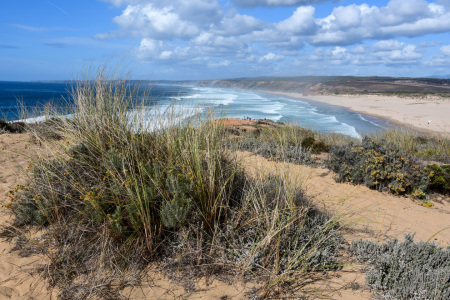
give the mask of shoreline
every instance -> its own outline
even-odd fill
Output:
[[[420,133],[450,135],[450,119],[446,114],[450,113],[450,100],[435,97],[425,98],[402,98],[394,96],[372,95],[310,95],[306,96],[300,93],[295,93],[272,91],[260,91],[265,93],[289,97],[294,99],[328,104],[343,107],[352,111],[360,113],[377,118],[386,120],[395,125],[411,129]],[[428,123],[429,119],[433,122]]]

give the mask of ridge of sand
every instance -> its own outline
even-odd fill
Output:
[[[270,91],[269,93],[290,97],[295,99],[313,101],[344,107],[351,110],[371,116],[388,120],[394,124],[409,127],[420,132],[433,132],[442,133],[450,135],[450,98],[444,98],[435,96],[415,97],[403,97],[379,95],[304,95],[300,93],[294,93]]]

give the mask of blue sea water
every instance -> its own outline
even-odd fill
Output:
[[[206,108],[214,108],[216,112],[221,112],[228,117],[242,118],[249,117],[253,119],[268,119],[281,122],[295,124],[321,132],[336,132],[356,137],[360,137],[362,133],[373,132],[391,126],[387,121],[368,116],[339,107],[303,100],[291,99],[287,97],[250,91],[232,90],[228,89],[179,86],[178,85],[152,85],[147,103],[155,103],[164,107],[174,102],[183,107],[202,107],[204,112]],[[0,118],[8,120],[16,120],[21,118],[20,107],[26,107],[28,111],[38,114],[44,105],[50,102],[62,108],[71,103],[70,91],[72,87],[70,83],[24,82],[0,82]]]

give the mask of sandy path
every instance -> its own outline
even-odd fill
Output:
[[[247,171],[256,176],[264,177],[268,174],[275,174],[288,177],[292,184],[302,187],[308,197],[320,206],[338,216],[342,216],[342,223],[347,225],[349,229],[342,232],[347,242],[361,239],[369,239],[384,243],[387,239],[396,238],[403,240],[405,233],[415,233],[415,241],[432,241],[444,246],[450,246],[450,198],[443,198],[442,203],[437,203],[431,208],[426,208],[415,203],[411,199],[371,190],[364,186],[336,183],[331,170],[287,163],[270,161],[260,156],[255,156],[248,152],[243,152],[239,154]],[[352,263],[337,272],[331,272],[329,277],[310,286],[308,295],[316,299],[371,299],[372,294],[365,286],[364,266]]]
[[[335,183],[331,170],[287,163],[269,161],[262,157],[243,152],[241,156],[243,163],[249,171],[260,176],[270,173],[283,175],[300,185],[314,202],[339,215],[345,215],[355,232],[347,234],[348,240],[363,238],[369,238],[383,241],[389,238],[403,238],[404,233],[415,233],[416,240],[426,241],[430,240],[438,243],[442,246],[450,246],[450,199],[442,197],[442,203],[434,203],[434,207],[428,208],[418,205],[408,198],[395,196],[391,194],[378,192],[361,185],[354,185],[342,183]]]
[[[286,96],[293,98],[320,102],[343,107],[368,115],[389,120],[393,123],[399,125],[405,125],[419,131],[426,132],[430,131],[442,133],[450,134],[450,99],[431,96],[419,98],[415,98],[375,95],[343,95],[336,96],[332,95],[320,96],[305,96],[299,93],[272,92],[275,94]],[[431,123],[427,122],[431,120]]]
[[[51,292],[47,291],[46,284],[40,276],[35,271],[36,266],[42,263],[45,258],[41,256],[19,257],[17,252],[11,252],[14,245],[0,238],[0,299],[52,299]],[[27,155],[33,152],[29,143],[30,137],[26,134],[0,134],[0,203],[5,203],[8,199],[8,191],[23,182],[23,178],[19,176],[21,168],[25,168],[28,163]],[[11,221],[11,217],[7,212],[3,205],[0,209],[0,225],[8,225]]]

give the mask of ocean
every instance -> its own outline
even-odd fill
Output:
[[[145,100],[149,105],[153,103],[165,107],[172,103],[184,108],[202,108],[194,111],[201,113],[212,107],[220,116],[237,118],[266,119],[280,122],[294,124],[320,132],[327,133],[335,132],[359,138],[362,134],[377,131],[392,126],[388,121],[368,116],[340,107],[304,100],[291,99],[287,97],[251,91],[246,91],[216,88],[192,87],[165,84],[151,86],[149,97]],[[63,110],[71,102],[70,93],[71,87],[70,83],[30,82],[0,82],[0,119],[5,119],[9,121],[18,120],[22,117],[20,108],[24,106],[29,113],[28,117],[36,117],[42,113],[44,106],[49,102]]]

